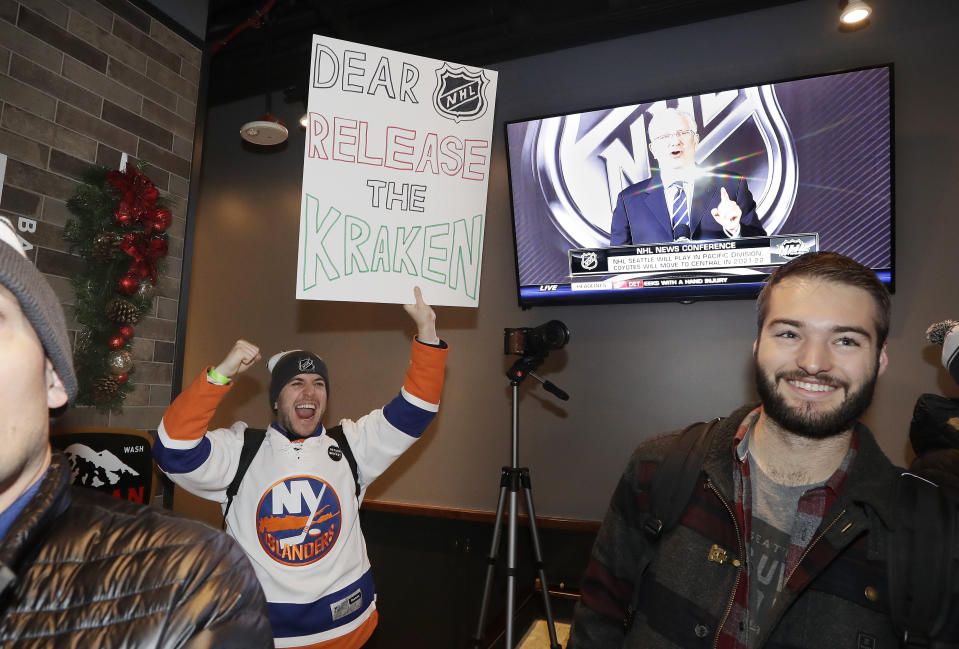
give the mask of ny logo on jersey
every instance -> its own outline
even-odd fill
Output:
[[[257,535],[265,552],[278,562],[295,566],[311,564],[326,555],[336,542],[341,526],[341,510],[337,495],[327,482],[314,476],[293,476],[273,484],[262,496],[256,511],[256,525]]]

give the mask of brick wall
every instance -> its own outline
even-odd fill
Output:
[[[0,152],[8,156],[0,206],[0,213],[20,227],[23,239],[33,248],[27,253],[47,276],[64,305],[72,335],[79,326],[71,318],[74,297],[69,278],[81,267],[82,259],[71,255],[61,233],[69,215],[64,202],[75,193],[82,168],[93,162],[112,168],[118,167],[122,152],[146,163],[146,173],[160,190],[175,216],[169,231],[169,250],[151,311],[135,326],[133,387],[121,414],[103,414],[91,408],[72,408],[57,425],[101,425],[155,429],[171,397],[175,334],[201,57],[201,50],[126,0],[0,0]]]

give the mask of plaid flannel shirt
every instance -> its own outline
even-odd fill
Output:
[[[803,530],[819,529],[826,513],[840,492],[858,450],[858,432],[854,428],[849,449],[840,465],[825,483],[804,493],[798,504],[797,517],[792,526],[785,570],[787,584],[807,550],[818,537],[809,537]],[[739,471],[734,472],[735,499],[734,508],[744,543],[749,543],[752,513],[752,494],[749,462],[737,452],[737,448],[758,419],[762,410],[759,406],[744,418],[736,432],[731,451]],[[747,613],[749,597],[749,572],[744,564],[741,577],[734,594],[732,606],[722,627],[716,649],[747,649]],[[743,548],[745,562],[749,548]]]

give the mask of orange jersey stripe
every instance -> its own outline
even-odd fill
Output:
[[[294,647],[290,649],[360,649],[372,634],[378,622],[378,611],[374,610],[370,616],[363,624],[353,631],[343,636],[331,640],[313,644]]]
[[[209,366],[173,402],[164,414],[162,422],[165,432],[170,438],[180,440],[193,440],[202,438],[206,434],[209,423],[222,399],[229,390],[232,383],[222,386],[209,383],[206,378]]]
[[[411,362],[405,376],[404,387],[408,393],[431,404],[438,404],[440,401],[445,373],[444,368],[449,349],[433,347],[414,341],[411,354]]]

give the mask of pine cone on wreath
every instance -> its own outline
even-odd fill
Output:
[[[134,324],[138,322],[140,315],[136,306],[128,300],[118,297],[114,297],[106,304],[106,314],[109,319],[113,321],[122,324]]]
[[[100,403],[110,401],[116,396],[120,386],[120,382],[113,376],[106,376],[95,379],[94,384],[94,398],[95,402]]]

